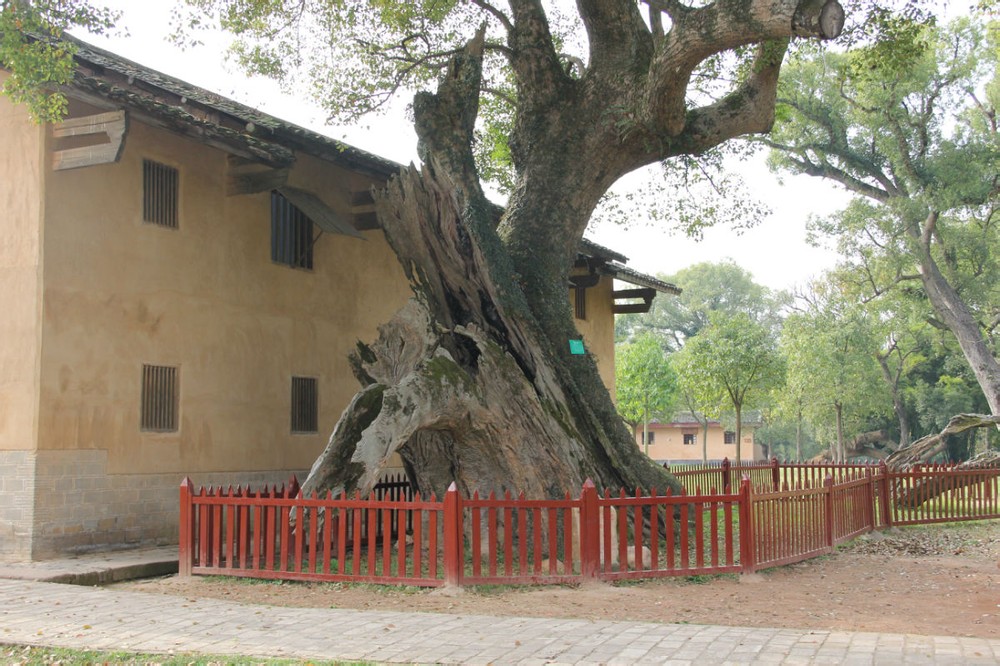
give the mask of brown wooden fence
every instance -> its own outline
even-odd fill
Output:
[[[932,522],[1000,518],[1000,469],[962,471],[937,467],[895,474],[882,467],[868,467],[863,476],[838,482],[830,475],[821,483],[756,487],[748,474],[735,490],[669,494],[600,494],[589,481],[579,496],[547,501],[510,496],[462,498],[453,486],[441,500],[404,494],[402,499],[318,496],[302,497],[297,482],[256,492],[239,488],[194,488],[186,478],[180,489],[180,574],[219,574],[260,578],[368,582],[425,586],[502,583],[574,583],[593,578],[608,580],[757,571],[831,552],[836,545],[878,527]]]

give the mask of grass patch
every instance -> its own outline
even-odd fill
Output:
[[[165,654],[124,651],[99,651],[0,643],[0,658],[3,662],[29,666],[35,666],[113,664],[155,664],[165,666],[214,666],[235,664],[240,665],[296,665],[306,663],[301,660],[272,658],[259,658],[236,655]],[[316,666],[369,666],[370,662],[352,662],[320,660],[307,662]]]

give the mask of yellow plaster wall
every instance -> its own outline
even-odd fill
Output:
[[[367,232],[365,240],[325,234],[317,241],[312,272],[275,264],[270,260],[270,194],[225,196],[227,162],[225,153],[132,120],[121,162],[52,173],[46,199],[44,322],[39,448],[47,450],[106,450],[108,474],[149,474],[307,469],[321,450],[337,418],[357,388],[345,358],[357,339],[369,340],[410,294],[398,262],[379,232]],[[139,416],[142,364],[180,366],[180,430],[174,434],[140,433]],[[180,168],[179,230],[142,223],[142,161],[144,157]],[[289,178],[289,184],[312,190],[335,210],[348,211],[351,174],[301,155]],[[320,413],[318,435],[290,435],[290,384],[292,374],[318,378]]]
[[[37,407],[38,358],[40,343],[40,274],[42,263],[41,231],[43,208],[41,193],[45,167],[44,128],[29,121],[25,107],[12,104],[7,97],[0,96],[0,134],[4,143],[0,156],[0,450],[32,450],[35,443]],[[0,71],[0,88],[8,76]]]
[[[613,279],[605,276],[601,278],[598,284],[586,290],[586,319],[574,319],[577,328],[583,337],[587,351],[595,356],[600,376],[614,398],[615,394],[614,322],[612,290],[613,292]],[[572,304],[574,297],[574,292],[570,289],[569,296]]]

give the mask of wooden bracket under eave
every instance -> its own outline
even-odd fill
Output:
[[[120,158],[123,151],[128,127],[128,115],[124,109],[85,117],[71,118],[53,126],[52,133],[54,139],[59,140],[74,137],[86,137],[106,135],[107,141],[54,150],[53,155],[53,170],[63,170],[117,162]]]
[[[270,168],[257,162],[230,155],[228,161],[228,166],[226,182],[226,196],[253,194],[279,189],[287,183],[290,168]]]
[[[652,302],[656,294],[656,290],[651,288],[639,288],[637,289],[616,290],[612,292],[614,302],[613,309],[613,314],[640,313],[647,313],[651,308]],[[642,299],[642,303],[631,302],[627,303],[617,303],[618,299]]]

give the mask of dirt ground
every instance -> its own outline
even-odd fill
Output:
[[[1000,638],[1000,520],[961,525],[916,527],[865,536],[827,556],[745,577],[723,576],[656,580],[620,585],[596,584],[578,587],[557,586],[522,588],[496,587],[482,589],[446,590],[395,589],[386,586],[263,582],[207,577],[180,579],[175,576],[119,584],[115,587],[189,597],[212,597],[253,604],[442,612],[465,614],[625,620],[746,626],[831,629]]]

